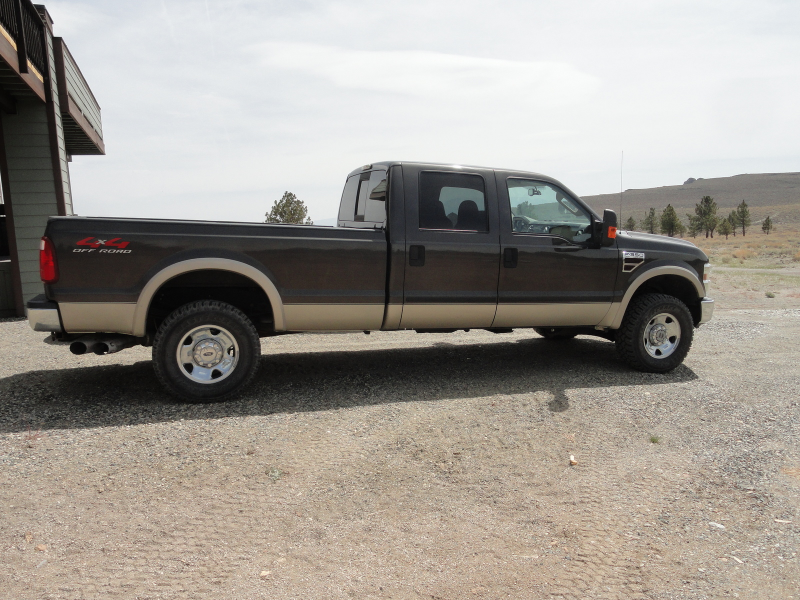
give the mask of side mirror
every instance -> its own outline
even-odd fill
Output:
[[[607,247],[613,245],[617,232],[617,214],[612,210],[606,209],[603,213],[603,217],[601,233],[601,246]]]

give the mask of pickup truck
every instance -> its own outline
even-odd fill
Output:
[[[693,329],[710,320],[714,305],[708,294],[710,266],[706,255],[689,241],[616,229],[616,214],[608,209],[600,216],[556,179],[532,172],[449,165],[392,161],[369,164],[350,172],[345,184],[336,227],[298,225],[107,218],[52,217],[41,242],[40,265],[45,292],[26,304],[32,329],[52,333],[46,341],[69,344],[73,353],[109,354],[137,344],[151,346],[156,375],[171,393],[191,401],[217,401],[237,395],[255,376],[260,358],[260,337],[301,332],[395,330],[442,333],[477,328],[499,333],[527,327],[552,341],[590,334],[614,341],[620,357],[636,370],[664,373],[680,365],[692,344]]]

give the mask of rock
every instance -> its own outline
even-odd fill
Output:
[[[35,550],[42,552],[48,551],[47,550],[47,546],[43,544],[40,544],[35,547]]]
[[[26,532],[25,537],[27,543],[32,543],[33,539],[34,536],[33,536],[32,532]]]
[[[265,571],[267,570],[263,571],[262,571],[259,576],[263,579],[267,579],[270,578],[271,574],[271,571]]]
[[[569,460],[569,464],[572,466],[574,466],[578,464],[577,460],[575,459],[574,455],[570,455]]]
[[[726,529],[724,525],[714,522],[709,522],[709,525],[720,529],[723,530],[725,530]]]
[[[690,184],[696,182],[694,181],[698,181],[695,178],[691,177],[684,182],[684,185]]]

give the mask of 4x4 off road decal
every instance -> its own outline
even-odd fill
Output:
[[[131,253],[133,251],[127,248],[130,242],[126,241],[122,241],[122,238],[118,237],[110,239],[101,239],[93,237],[88,237],[77,242],[76,246],[84,246],[87,248],[74,248],[72,252],[91,252],[121,254]]]

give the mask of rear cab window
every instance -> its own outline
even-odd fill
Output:
[[[384,226],[386,219],[387,178],[387,170],[372,170],[349,176],[343,191],[337,225],[342,227],[374,228]]]

